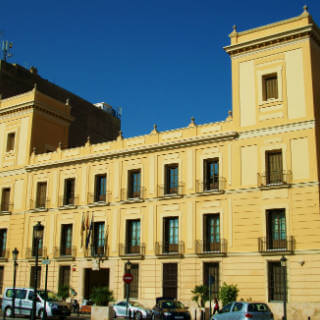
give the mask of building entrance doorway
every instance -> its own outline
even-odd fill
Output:
[[[84,277],[84,297],[85,299],[89,299],[92,292],[92,289],[95,287],[109,286],[109,269],[105,268],[99,269],[101,270],[94,271],[90,268],[86,268],[85,270]]]

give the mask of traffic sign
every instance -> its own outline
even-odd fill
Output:
[[[42,259],[42,264],[47,265],[51,263],[52,262],[48,259],[44,259],[43,261]]]
[[[123,281],[128,284],[132,282],[133,278],[133,275],[129,273],[125,273],[123,276]]]

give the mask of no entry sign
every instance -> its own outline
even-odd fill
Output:
[[[123,281],[128,284],[132,282],[133,278],[133,275],[129,273],[125,273],[123,276]]]

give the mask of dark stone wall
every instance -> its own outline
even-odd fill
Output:
[[[37,89],[41,92],[58,100],[64,102],[68,99],[71,106],[71,115],[75,118],[71,124],[69,130],[69,142],[67,146],[62,147],[74,147],[84,145],[89,135],[91,143],[96,143],[113,140],[116,138],[121,127],[121,121],[115,116],[95,107],[93,104],[39,76],[35,67],[28,70],[19,65],[7,63],[0,59],[0,94],[5,98],[29,91],[33,89],[35,82],[37,85]]]

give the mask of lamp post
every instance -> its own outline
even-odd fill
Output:
[[[129,315],[128,310],[130,288],[130,284],[128,281],[126,284],[126,303],[127,301],[126,308],[126,313],[127,319],[129,319]],[[131,270],[132,264],[130,261],[131,260],[128,260],[125,265],[125,273],[127,274],[131,274]]]
[[[17,258],[19,251],[18,252],[17,248],[14,248],[13,252],[12,250],[13,264],[13,288],[12,305],[12,317],[15,318],[15,307],[16,289],[16,272],[17,262]]]
[[[287,279],[286,274],[287,258],[284,256],[282,256],[280,260],[283,274],[283,287],[284,291],[283,298],[283,320],[287,320],[287,305],[286,307],[287,299]]]
[[[32,307],[31,320],[35,320],[36,318],[36,312],[37,294],[38,274],[38,256],[39,246],[39,242],[43,237],[43,226],[39,221],[34,228],[34,232],[35,250],[35,266],[34,285],[34,294]]]

